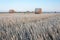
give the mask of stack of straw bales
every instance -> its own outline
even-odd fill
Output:
[[[10,11],[9,9],[9,13],[15,13],[15,10],[11,9]]]
[[[40,8],[36,8],[35,10],[35,14],[41,14],[42,13],[42,9]]]

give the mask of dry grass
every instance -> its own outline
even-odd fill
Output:
[[[60,40],[60,14],[0,14],[0,40]]]

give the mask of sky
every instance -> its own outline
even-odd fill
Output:
[[[16,11],[34,11],[36,7],[37,8],[42,8],[43,11],[56,11],[60,12],[60,0],[0,0],[0,12],[7,11],[9,11],[9,9],[14,9]]]

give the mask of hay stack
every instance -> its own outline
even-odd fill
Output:
[[[41,14],[42,13],[42,9],[40,8],[36,8],[35,10],[35,14]]]
[[[10,11],[9,9],[9,13],[15,13],[15,10],[11,9]]]

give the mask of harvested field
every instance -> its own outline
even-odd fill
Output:
[[[0,14],[0,40],[60,40],[60,14],[56,13],[58,14]]]

